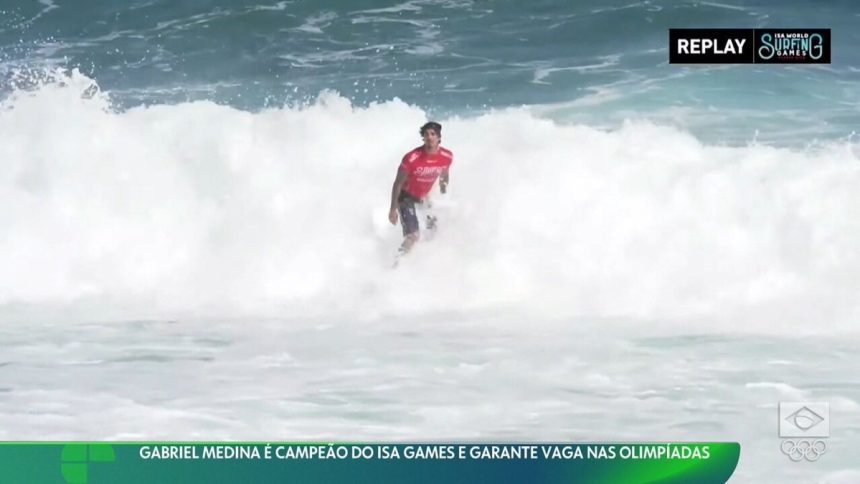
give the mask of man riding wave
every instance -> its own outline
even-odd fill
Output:
[[[415,206],[423,204],[434,184],[439,178],[441,194],[446,192],[449,181],[449,168],[453,160],[453,153],[440,145],[441,137],[441,124],[432,121],[423,125],[420,130],[424,144],[410,151],[403,156],[392,188],[389,221],[396,226],[399,214],[404,240],[399,250],[401,255],[409,252],[420,237],[419,224]],[[430,229],[434,228],[436,219],[428,215],[427,225]]]

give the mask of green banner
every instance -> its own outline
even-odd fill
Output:
[[[642,483],[725,483],[732,474],[738,462],[740,447],[738,443],[405,443],[218,442],[0,442],[0,483],[114,484],[213,483],[402,483],[406,482],[429,483]]]

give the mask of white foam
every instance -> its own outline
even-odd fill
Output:
[[[543,67],[536,69],[533,78],[532,83],[539,84],[551,84],[551,82],[546,81],[547,77],[557,72],[563,72],[567,71],[578,72],[582,72],[602,69],[618,65],[619,63],[620,56],[615,55],[601,57],[601,63],[564,67]]]
[[[819,479],[814,482],[824,484],[853,484],[860,481],[860,471],[856,470],[849,469],[837,471],[829,472]]]
[[[412,0],[407,2],[390,7],[373,9],[361,10],[353,13],[371,14],[382,13],[421,12],[422,7]]]
[[[441,231],[431,243],[422,244],[396,272],[388,268],[401,234],[385,221],[391,182],[401,154],[420,143],[416,128],[427,119],[423,110],[395,100],[359,109],[337,94],[325,93],[312,106],[250,113],[206,102],[111,111],[106,95],[94,91],[93,81],[75,72],[28,92],[17,91],[0,105],[0,304],[10,306],[86,305],[96,313],[110,306],[123,315],[195,313],[202,316],[313,314],[420,314],[451,310],[515,310],[552,316],[708,321],[706,327],[783,333],[852,328],[860,314],[860,223],[854,214],[859,203],[860,166],[852,144],[835,144],[807,151],[758,146],[737,148],[706,146],[685,131],[632,121],[611,132],[541,120],[526,109],[497,112],[474,118],[443,119],[445,144],[455,152],[449,207],[442,207]]]
[[[295,29],[311,33],[322,34],[324,29],[328,27],[331,23],[331,22],[337,18],[336,12],[327,11],[309,16],[301,26]]]
[[[771,390],[777,393],[779,397],[788,398],[799,400],[804,399],[805,393],[801,390],[785,383],[779,382],[754,382],[752,383],[746,383],[744,388],[753,389],[758,389]]]

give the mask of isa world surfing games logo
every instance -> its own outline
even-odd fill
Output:
[[[830,29],[669,29],[669,62],[673,64],[751,64],[755,63],[784,64],[829,64],[831,60],[830,41],[831,33]]]
[[[756,45],[756,63],[830,63],[830,29],[757,29],[755,33]]]

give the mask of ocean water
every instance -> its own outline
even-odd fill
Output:
[[[740,440],[743,452],[734,482],[859,482],[860,468],[853,457],[860,439],[860,281],[859,160],[860,12],[853,2],[534,2],[492,1],[216,2],[15,0],[0,10],[0,439],[675,440]],[[667,64],[669,27],[827,27],[833,29],[833,63],[825,66],[680,66]],[[443,122],[443,143],[456,153],[449,195],[433,197],[441,228],[393,271],[390,266],[401,232],[386,221],[390,187],[400,155],[420,143],[416,129],[429,118]],[[816,463],[792,463],[779,450],[776,407],[779,401],[829,401],[832,433],[826,454]]]

